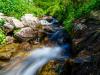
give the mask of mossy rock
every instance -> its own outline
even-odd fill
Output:
[[[41,70],[40,69],[39,75],[59,75],[55,72],[54,67],[56,67],[55,62],[53,61],[48,62]]]

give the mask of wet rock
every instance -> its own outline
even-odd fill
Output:
[[[14,43],[12,44],[5,45],[1,47],[0,48],[0,60],[5,60],[3,59],[7,60],[5,59],[10,59],[13,53],[17,51],[15,50],[17,50],[19,45]]]
[[[0,53],[0,59],[2,60],[6,59],[4,60],[10,59],[11,55],[11,53],[9,52],[2,52],[4,53]]]
[[[37,25],[39,24],[39,19],[31,14],[24,14],[26,15],[22,16],[21,20],[25,26],[26,26],[30,27],[34,29],[36,26]]]
[[[54,61],[49,61],[51,62],[47,62],[49,63],[47,64],[40,70],[39,75],[58,75],[58,74],[55,70],[56,65]]]
[[[40,24],[43,25],[51,25],[51,23],[50,23],[46,20],[40,20]]]
[[[57,20],[51,16],[45,16],[40,20],[40,24],[43,25],[52,25],[54,27],[58,25],[58,20]]]
[[[30,51],[32,49],[32,45],[27,42],[23,42],[22,44],[21,42],[20,49],[23,49],[25,51]]]
[[[33,32],[32,28],[28,27],[24,27],[26,28],[23,28],[17,32],[16,31],[15,36],[21,40],[26,41],[32,38],[33,38],[34,34],[34,30]]]

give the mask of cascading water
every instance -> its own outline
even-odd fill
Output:
[[[61,58],[61,54],[62,50],[61,47],[42,47],[44,48],[37,49],[31,52],[31,55],[26,58],[25,60],[20,63],[16,64],[13,64],[13,68],[3,73],[2,71],[0,74],[1,75],[36,75],[36,72],[44,65],[50,60],[59,59]]]

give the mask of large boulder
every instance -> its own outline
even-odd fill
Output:
[[[34,34],[33,29],[29,27],[24,27],[26,28],[23,28],[17,32],[15,34],[16,37],[24,41],[26,41],[32,38],[33,38]]]
[[[4,27],[4,31],[7,33],[9,33],[9,32],[13,31],[14,27],[14,26],[7,22],[2,26]]]
[[[13,23],[16,28],[23,28],[24,26],[22,22],[17,19],[13,18],[15,19],[12,19]]]
[[[36,26],[37,25],[39,24],[39,19],[31,14],[24,14],[26,15],[22,16],[21,20],[25,26],[26,26],[30,27],[34,29]]]
[[[6,19],[8,23],[9,23],[15,27],[16,28],[23,28],[24,27],[23,23],[19,20],[13,17],[7,17]]]

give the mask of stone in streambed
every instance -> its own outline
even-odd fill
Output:
[[[10,59],[14,52],[16,52],[16,50],[18,50],[19,45],[14,43],[12,44],[5,45],[0,48],[0,60],[5,60]]]

